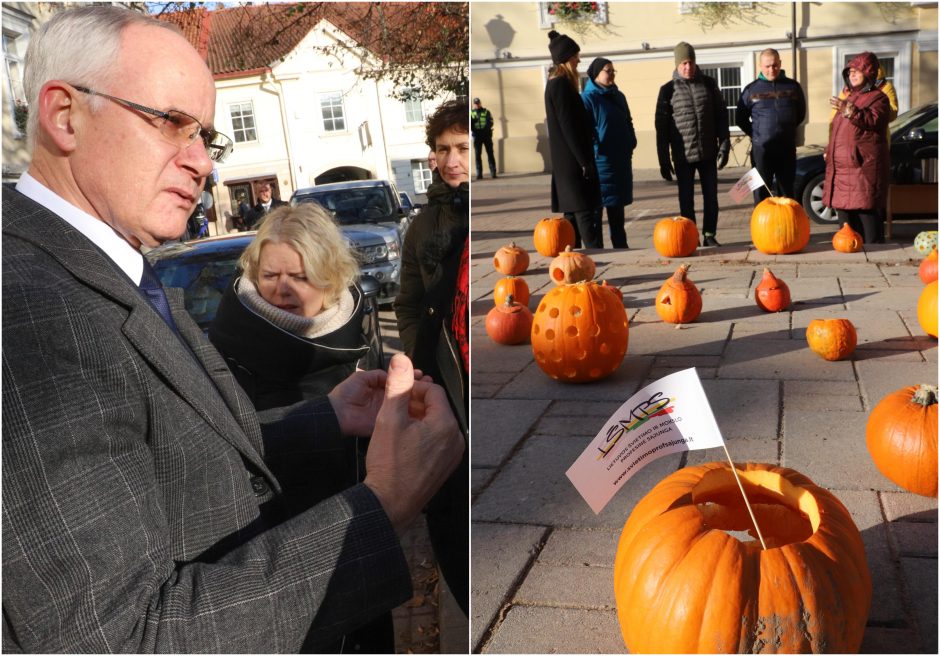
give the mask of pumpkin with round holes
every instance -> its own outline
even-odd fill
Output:
[[[924,258],[919,266],[919,275],[924,284],[928,284],[934,281],[938,280],[938,253],[935,247],[928,256]]]
[[[924,287],[919,298],[917,306],[917,313],[918,321],[923,331],[934,338],[938,338],[938,281],[933,281]]]
[[[494,288],[494,302],[496,306],[503,305],[508,297],[512,296],[517,303],[527,306],[530,298],[530,291],[527,283],[524,278],[513,276],[509,276],[499,279]]]
[[[663,218],[655,224],[653,235],[653,244],[656,251],[664,257],[686,257],[691,255],[696,251],[699,240],[699,233],[695,223],[689,219],[681,216]]]
[[[509,244],[498,249],[494,257],[494,267],[500,273],[507,276],[514,276],[525,272],[529,265],[529,256],[526,250],[516,245],[514,241]]]
[[[492,340],[500,344],[511,345],[525,343],[529,338],[532,321],[532,314],[528,307],[514,301],[511,295],[503,303],[490,310],[485,320],[485,330]]]
[[[660,481],[633,509],[620,536],[614,564],[614,593],[622,636],[629,653],[857,653],[861,645],[872,598],[872,581],[861,536],[845,506],[830,492],[795,470],[762,463],[737,464],[736,468],[768,549],[762,549],[729,463],[715,462],[681,469]]]
[[[541,219],[536,225],[533,235],[534,245],[538,253],[546,257],[556,257],[559,253],[564,251],[566,246],[575,247],[575,230],[571,222],[561,216]]]
[[[534,315],[531,337],[534,358],[538,366],[549,376],[559,381],[580,383],[601,379],[617,370],[627,350],[628,340],[628,322],[624,307],[615,294],[592,281],[586,281],[568,285],[561,285],[548,292],[541,301]]]
[[[570,246],[566,246],[565,250],[552,260],[549,267],[549,276],[555,284],[569,284],[593,279],[596,269],[593,259],[582,253],[572,250]]]
[[[857,333],[853,324],[848,319],[813,319],[809,324],[806,333],[806,337],[809,347],[816,353],[826,360],[833,361],[845,359],[852,355],[857,344]]]
[[[854,253],[862,250],[863,240],[862,236],[850,227],[849,223],[844,223],[842,228],[833,235],[832,242],[834,250],[845,253]]]
[[[791,299],[789,288],[787,284],[772,273],[769,268],[765,268],[763,272],[763,276],[760,282],[755,289],[755,300],[758,307],[767,312],[777,312],[785,310],[790,305]]]
[[[765,254],[786,254],[798,252],[808,244],[810,236],[810,226],[809,219],[802,207],[797,201],[786,197],[770,197],[761,201],[753,210],[750,225],[751,238],[756,249]]]
[[[938,497],[938,408],[937,401],[938,387],[924,384],[918,386],[910,386],[894,391],[881,400],[870,413],[866,428],[866,444],[873,461],[883,475],[904,489],[919,495]]]
[[[668,323],[681,324],[693,322],[700,315],[702,308],[702,297],[696,286],[687,276],[687,271],[691,267],[687,264],[682,264],[676,271],[671,278],[664,283],[656,297],[655,302],[656,311],[662,320]]]

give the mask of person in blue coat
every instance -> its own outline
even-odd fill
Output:
[[[610,60],[596,57],[588,68],[589,79],[581,96],[585,106],[593,122],[595,160],[601,187],[602,203],[606,210],[612,246],[623,249],[629,248],[624,225],[624,207],[633,202],[632,154],[638,144],[628,104],[625,96],[614,83],[615,71]]]

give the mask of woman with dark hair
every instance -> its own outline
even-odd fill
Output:
[[[886,204],[890,158],[886,134],[891,112],[889,99],[877,86],[879,64],[876,56],[869,52],[863,52],[851,60],[842,73],[846,86],[843,92],[844,98],[832,97],[829,102],[836,111],[831,124],[830,138],[825,152],[826,166],[823,193],[823,204],[836,210],[840,223],[849,223],[853,230],[862,234],[865,243],[884,243],[884,218],[880,209]]]
[[[428,203],[408,228],[403,245],[400,290],[395,302],[398,326],[405,352],[419,369],[446,389],[454,414],[466,438],[468,434],[469,395],[468,384],[469,358],[468,256],[469,240],[469,172],[470,154],[469,108],[465,98],[444,103],[429,117],[426,128],[427,143],[436,156],[437,166],[434,181],[427,190]],[[469,470],[468,449],[461,464],[427,507],[427,520],[431,541],[444,578],[464,613],[468,611],[469,507]]]
[[[552,187],[551,208],[553,212],[562,212],[575,227],[576,247],[603,248],[603,241],[600,216],[597,211],[602,206],[599,182],[594,157],[594,138],[591,118],[581,100],[577,67],[580,60],[580,46],[568,36],[552,30],[549,34],[550,43],[549,48],[554,66],[545,90],[545,103],[552,167]]]

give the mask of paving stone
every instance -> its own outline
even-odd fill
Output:
[[[550,401],[531,401],[524,403],[506,400],[473,399],[471,403],[471,432],[473,443],[471,454],[473,466],[484,466],[497,467],[502,463],[548,407]]]
[[[472,368],[472,374],[501,372],[506,373],[515,373],[520,371],[528,364],[533,361],[532,349],[528,344],[514,345],[510,346],[497,344],[485,336],[478,338],[475,334],[472,338],[473,345],[471,350]]]
[[[537,562],[533,566],[514,598],[514,602],[529,605],[554,606],[605,609],[615,609],[613,586],[613,569],[612,562],[608,567],[577,565],[559,565]]]
[[[778,444],[776,440],[770,439],[737,439],[732,442],[726,441],[726,445],[733,461],[737,464],[748,462],[759,462],[779,465]],[[712,462],[726,462],[727,458],[721,448],[688,451],[687,466],[695,466]]]
[[[938,515],[938,499],[920,496],[905,492],[894,493],[890,492],[882,492],[881,498],[888,521],[926,522],[936,524]]]
[[[719,378],[748,379],[833,380],[854,380],[855,376],[851,361],[827,362],[810,350],[804,340],[762,340],[747,336],[730,340],[718,373]]]
[[[921,637],[923,653],[932,654],[938,654],[938,563],[936,558],[913,558],[901,557],[901,566],[907,587],[909,591],[909,600],[914,612],[918,627],[918,633]]]
[[[495,634],[485,647],[482,653],[566,654],[581,653],[604,654],[627,653],[623,643],[615,610],[601,611],[580,609],[513,606]],[[546,630],[546,627],[558,627],[562,630]]]
[[[910,362],[892,362],[881,359],[856,362],[856,367],[860,387],[869,412],[881,400],[890,393],[907,386],[925,383],[936,385],[938,380],[937,365],[929,362],[920,363]]]
[[[635,356],[628,353],[617,371],[605,379],[584,384],[566,384],[550,378],[533,361],[501,391],[502,398],[529,399],[568,399],[575,395],[585,395],[594,400],[618,400],[622,403],[641,387],[640,383],[646,376],[652,363],[652,356]]]
[[[494,476],[497,470],[491,467],[483,468],[475,468],[471,468],[471,494],[476,495],[481,492]]]
[[[784,381],[784,407],[792,412],[805,413],[813,413],[828,412],[836,410],[861,411],[865,409],[862,405],[859,395],[858,383],[851,381]]]
[[[890,628],[867,625],[860,650],[861,654],[905,654],[920,653],[920,639],[916,632],[909,628]]]
[[[843,305],[843,295],[838,280],[833,278],[806,278],[800,277],[787,282],[790,289],[792,300],[803,304],[822,305]]]
[[[717,323],[695,322],[688,324],[667,324],[660,319],[653,308],[642,311],[638,316],[638,320],[631,323],[627,358],[639,355],[669,355],[678,356],[721,355],[730,332],[731,325],[725,322]]]
[[[495,619],[506,599],[508,593],[535,556],[545,535],[544,527],[473,523],[471,528],[474,547],[471,551],[472,590],[471,607],[471,644],[476,645]],[[485,545],[485,549],[478,548]]]
[[[702,385],[723,437],[726,441],[741,438],[756,439],[761,438],[776,439],[778,435],[779,401],[779,383],[775,381],[765,381],[716,379],[702,381]]]
[[[928,557],[937,558],[938,552],[937,546],[938,536],[937,524],[908,522],[890,522],[888,526],[889,535],[899,556],[910,556],[919,558]]]
[[[850,310],[862,310],[878,312],[905,309],[916,306],[921,291],[915,287],[902,287],[892,288],[887,286],[882,289],[872,289],[851,294],[846,292],[845,303]]]
[[[539,562],[552,565],[568,565],[612,567],[615,558],[621,530],[600,529],[596,530],[584,530],[554,529],[538,557]]]
[[[552,403],[544,415],[546,417],[570,417],[574,416],[587,417],[610,417],[622,404],[625,399],[612,401],[558,400]]]
[[[914,288],[919,290],[923,288],[923,282],[919,279],[917,268],[913,266],[906,266],[888,267],[882,266],[881,271],[890,286],[894,288]]]

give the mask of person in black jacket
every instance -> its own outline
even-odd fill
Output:
[[[258,202],[249,212],[245,221],[248,230],[257,230],[260,222],[271,210],[288,204],[286,202],[272,197],[273,191],[270,183],[264,182],[259,185],[256,191]]]
[[[703,234],[703,246],[719,246],[716,236],[719,209],[717,195],[717,172],[727,164],[730,151],[730,138],[726,105],[714,79],[703,74],[696,64],[694,47],[681,41],[674,50],[676,69],[673,73],[672,80],[661,87],[658,95],[655,116],[657,151],[661,175],[669,182],[674,171],[678,182],[680,210],[681,215],[695,222],[694,189],[695,171],[699,173],[704,205]],[[672,166],[670,162],[670,148],[672,155]]]
[[[769,47],[761,52],[759,57],[760,71],[759,77],[744,88],[737,103],[736,122],[739,128],[752,139],[751,160],[768,187],[776,180],[775,194],[793,198],[796,161],[796,147],[797,129],[806,116],[806,103],[802,88],[798,82],[787,77],[782,69],[778,51]],[[755,205],[771,194],[766,187],[762,186],[754,191]]]
[[[548,33],[550,40],[549,48],[554,66],[545,90],[545,106],[552,166],[551,193],[551,208],[553,212],[562,212],[575,227],[576,247],[603,248],[601,215],[598,211],[602,206],[600,185],[595,162],[593,122],[581,99],[577,69],[580,58],[578,44],[569,37],[553,30]]]
[[[434,181],[427,190],[428,203],[408,228],[403,245],[400,290],[395,302],[397,322],[405,353],[411,357],[415,365],[445,389],[464,436],[468,437],[469,392],[468,388],[469,348],[468,280],[470,140],[468,107],[465,99],[445,102],[429,117],[426,128],[427,143],[436,154],[437,165]],[[428,506],[427,521],[433,548],[444,577],[463,613],[468,612],[469,540],[469,459],[466,453],[463,461]]]
[[[493,120],[492,113],[487,109],[483,107],[479,98],[474,98],[471,113],[471,128],[475,154],[476,176],[478,181],[483,179],[483,171],[482,154],[485,147],[492,178],[497,178],[496,165],[493,144]]]

